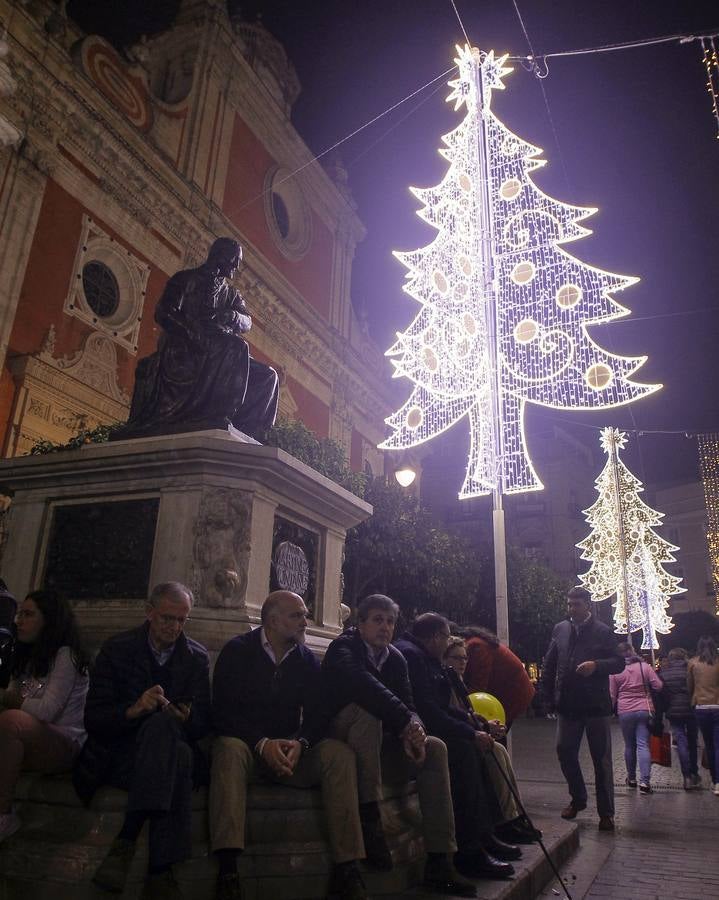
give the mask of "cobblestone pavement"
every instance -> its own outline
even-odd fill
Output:
[[[642,795],[624,785],[623,741],[616,723],[612,734],[616,801],[616,833],[598,833],[593,794],[593,769],[584,742],[581,760],[590,795],[588,808],[575,819],[580,828],[580,850],[563,868],[562,873],[573,900],[635,900],[719,900],[719,798],[709,790],[709,773],[702,769],[703,789],[685,793],[674,750],[672,769],[652,768],[653,795]],[[518,720],[513,729],[513,757],[525,803],[529,812],[542,816],[557,816],[569,797],[554,751],[555,723],[547,720]],[[565,895],[555,879],[539,896],[548,899]]]

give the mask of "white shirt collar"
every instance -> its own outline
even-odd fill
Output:
[[[286,651],[281,660],[277,661],[274,651],[266,636],[264,628],[261,628],[260,633],[260,639],[264,651],[269,657],[271,659],[275,666],[280,665],[291,653],[297,649],[298,644],[295,643]]]
[[[381,652],[377,655],[375,649],[371,647],[368,643],[363,641],[364,644],[367,649],[370,663],[380,672],[389,657],[390,652],[388,647],[383,648]]]

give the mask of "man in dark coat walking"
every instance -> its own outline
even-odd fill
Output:
[[[88,738],[74,770],[74,783],[80,797],[88,804],[98,786],[106,783],[129,791],[124,825],[92,880],[98,887],[116,894],[123,892],[138,836],[146,820],[149,824],[149,869],[141,900],[168,900],[183,897],[172,875],[172,865],[188,858],[191,851],[191,796],[196,742],[210,731],[209,659],[206,649],[182,633],[192,608],[193,596],[189,588],[175,581],[156,585],[147,604],[147,620],[142,627],[113,636],[102,647],[92,670],[85,710],[85,722]]]
[[[542,688],[550,708],[558,712],[557,755],[572,798],[561,814],[564,819],[572,819],[587,806],[587,790],[579,763],[579,748],[585,730],[595,771],[597,805],[600,830],[614,831],[614,798],[610,722],[612,710],[609,689],[609,675],[623,671],[625,661],[618,650],[616,638],[608,627],[596,619],[591,612],[591,596],[587,590],[579,586],[569,590],[567,601],[569,620],[562,621],[555,626],[542,669]]]

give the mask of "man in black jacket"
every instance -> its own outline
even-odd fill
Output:
[[[502,821],[498,803],[485,769],[483,754],[492,750],[493,738],[487,732],[478,730],[469,720],[465,711],[450,706],[451,685],[442,668],[442,662],[450,637],[448,621],[439,614],[429,612],[419,616],[413,624],[411,632],[403,635],[395,644],[407,661],[410,681],[418,712],[429,733],[443,740],[447,747],[458,850],[454,863],[462,874],[477,877],[509,877],[515,872],[508,860],[520,858],[521,852],[517,846],[500,841],[493,833],[494,826]]]
[[[101,783],[129,790],[126,816],[121,830],[93,879],[96,885],[115,894],[123,891],[138,837],[145,821],[149,819],[149,870],[142,897],[168,900],[182,896],[173,876],[171,866],[189,857],[191,849],[191,797],[195,743],[210,730],[210,697],[208,655],[204,647],[183,635],[193,602],[192,592],[181,583],[171,582],[156,585],[147,604],[147,621],[142,627],[111,637],[102,647],[92,670],[84,720],[88,737],[73,774],[79,796],[87,803]]]
[[[441,893],[475,897],[475,888],[455,871],[451,857],[457,849],[445,744],[436,737],[427,737],[423,723],[415,711],[405,658],[391,643],[399,609],[391,599],[383,595],[371,595],[360,602],[357,609],[357,627],[348,630],[329,645],[322,666],[329,709],[334,716],[331,733],[349,744],[357,755],[358,789],[362,826],[368,858],[377,868],[390,869],[392,861],[381,824],[379,804],[382,798],[382,775],[385,770],[402,779],[416,777],[423,820],[424,842],[428,856],[424,874],[424,884]]]
[[[561,814],[564,819],[572,819],[587,806],[587,791],[579,763],[579,749],[585,729],[594,767],[600,830],[614,831],[614,798],[610,722],[612,710],[609,689],[609,675],[623,671],[625,661],[618,651],[617,640],[609,628],[591,614],[591,596],[587,590],[579,586],[569,590],[567,601],[569,620],[560,622],[555,626],[542,669],[542,688],[549,707],[558,711],[557,755],[572,798]]]
[[[214,743],[210,792],[210,825],[212,848],[220,861],[216,900],[242,900],[242,886],[237,870],[238,857],[244,847],[247,791],[248,782],[255,773],[276,782],[296,787],[321,786],[335,868],[329,892],[345,900],[363,900],[367,897],[356,861],[365,856],[358,811],[355,757],[349,748],[337,740],[322,740],[329,720],[321,702],[319,662],[304,643],[308,612],[301,597],[288,591],[277,591],[269,595],[262,606],[260,628],[232,639],[223,649],[217,661],[213,681],[213,717],[217,737]]]

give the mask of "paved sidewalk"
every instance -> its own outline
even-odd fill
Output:
[[[708,789],[710,775],[703,769],[704,788],[700,791],[684,792],[676,758],[671,769],[652,768],[653,795],[642,795],[624,785],[623,741],[617,725],[613,731],[613,745],[617,830],[614,834],[598,833],[596,811],[593,800],[593,770],[585,745],[582,754],[582,767],[591,792],[588,808],[575,819],[579,827],[580,849],[561,869],[573,900],[719,900],[719,798]],[[525,803],[531,816],[556,817],[569,798],[554,752],[555,722],[535,719],[518,721],[513,728],[513,757]],[[565,896],[555,878],[538,896],[545,900]]]

